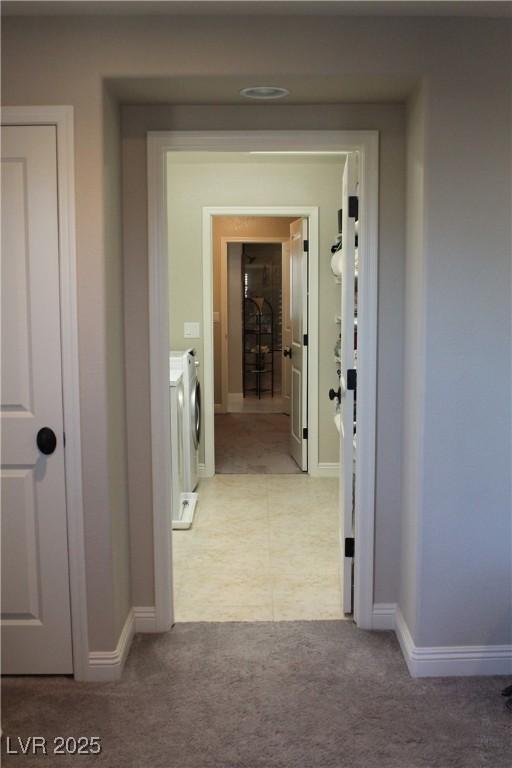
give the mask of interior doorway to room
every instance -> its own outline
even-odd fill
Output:
[[[307,375],[307,290],[302,285],[303,276],[307,275],[307,218],[247,216],[216,216],[213,220],[214,307],[215,457],[215,472],[219,474],[296,474],[307,470],[307,443],[303,437],[307,427],[308,398]],[[295,286],[292,299],[292,281]]]
[[[214,465],[199,479],[197,512],[190,528],[173,532],[176,620],[334,620],[343,618],[338,480],[334,473],[328,478],[309,475],[309,431],[318,436],[318,386],[311,399],[309,381],[325,367],[333,386],[336,382],[336,369],[332,354],[338,333],[339,290],[327,260],[322,273],[324,302],[331,310],[323,321],[323,331],[331,337],[330,353],[321,365],[318,348],[318,304],[320,268],[320,237],[327,253],[338,234],[344,158],[301,161],[309,178],[313,167],[317,167],[317,183],[330,187],[322,200],[326,222],[320,236],[318,207],[260,206],[202,208],[202,329],[203,355],[198,367],[202,378],[206,419],[212,414],[212,428],[205,433],[205,470],[212,456]],[[328,414],[325,425],[334,439],[333,458],[338,459],[339,438],[334,421],[335,404],[325,396]],[[172,197],[177,211],[172,224],[178,243],[182,219],[182,187],[177,185]],[[189,251],[174,259],[170,241],[170,285],[179,278],[179,264],[185,270]],[[170,307],[171,338],[181,318],[179,295],[176,312]],[[290,164],[276,164],[277,176],[290,174]],[[202,186],[208,188],[211,169],[205,164]],[[266,162],[259,170],[260,184],[268,171]],[[191,230],[187,227],[186,248],[191,242]],[[305,182],[296,194],[305,195]],[[215,177],[223,174],[221,162]]]
[[[367,501],[373,492],[374,384],[367,380],[375,364],[374,329],[368,322],[376,308],[375,284],[368,283],[377,262],[367,234],[376,242],[376,138],[361,136],[358,140],[365,153],[366,165],[358,164],[358,151],[232,152],[232,135],[222,151],[216,139],[215,152],[185,152],[186,138],[175,137],[149,143],[150,209],[159,189],[165,189],[164,230],[150,226],[150,253],[155,254],[155,240],[168,243],[169,292],[165,297],[153,278],[150,295],[169,307],[170,350],[186,351],[202,393],[203,417],[197,439],[198,501],[196,518],[186,531],[173,531],[173,553],[167,560],[174,573],[174,621],[338,619],[352,612],[353,598],[361,626],[371,627],[372,583],[371,579],[373,522],[365,516],[359,546],[364,555],[364,577],[354,591],[354,542],[351,538],[361,492],[354,434],[356,421],[366,442],[360,469]],[[227,474],[215,472],[215,416],[245,413],[233,404],[244,399],[243,369],[241,390],[229,389],[229,345],[222,355],[222,345],[229,330],[229,315],[223,321],[216,296],[214,261],[214,229],[216,221],[226,217],[287,218],[299,228],[295,239],[302,255],[299,284],[290,279],[290,323],[295,299],[302,294],[304,311],[294,339],[307,350],[306,365],[299,371],[309,388],[297,412],[304,416],[302,438],[308,441],[307,473],[276,474],[253,472]],[[247,319],[252,335],[260,322],[271,340],[267,345],[261,335],[247,345],[253,361],[265,352],[274,367],[274,352],[287,350],[285,321],[276,333],[265,318],[265,301],[269,302],[274,313],[275,295],[266,296],[257,281],[249,295],[249,266],[269,257],[250,252],[265,242],[261,233],[240,231],[225,235],[225,304],[237,297],[240,328],[246,320],[241,310],[246,299],[256,300],[256,308]],[[262,404],[286,393],[286,373],[276,385],[276,373],[251,369],[252,381],[244,393],[258,415]],[[171,410],[172,486],[184,475],[178,456],[180,407],[193,390],[179,383]],[[361,167],[372,181],[368,221],[360,230],[358,220],[358,171]],[[356,361],[360,360],[363,374],[357,400],[370,408],[353,410]],[[357,239],[360,256],[370,257],[362,279],[354,273]],[[239,286],[234,297],[228,294],[228,259],[239,263],[231,284]],[[157,605],[166,595],[159,568],[156,575]],[[336,449],[335,461],[320,463],[330,440]],[[157,531],[166,531],[155,515],[155,551],[164,556]],[[215,365],[215,338],[221,349],[221,365]],[[293,403],[287,411],[281,400],[282,414],[293,420]],[[346,328],[344,347],[340,342],[340,328]],[[152,432],[160,427],[152,412]],[[278,245],[288,240],[291,254],[292,231]],[[283,299],[283,269],[281,261],[281,303]],[[247,137],[246,148],[258,139]],[[158,379],[151,375],[157,392]],[[207,205],[217,198],[219,206]],[[314,137],[322,144],[325,135]],[[181,151],[172,151],[175,141]],[[286,201],[303,205],[286,206]]]

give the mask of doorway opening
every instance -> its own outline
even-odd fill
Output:
[[[230,620],[342,618],[347,611],[347,583],[354,618],[361,627],[372,627],[372,610],[376,331],[376,249],[378,182],[378,143],[374,133],[248,134],[164,134],[149,136],[150,305],[152,352],[152,419],[154,466],[156,614],[163,620]],[[306,407],[303,438],[308,442],[307,474],[215,474],[215,415],[215,368],[213,358],[215,326],[212,256],[212,235],[215,216],[285,216],[309,220],[309,233],[301,238],[309,265],[303,275],[308,311],[302,343],[308,350],[305,374],[309,390],[301,405],[301,415]],[[167,423],[169,349],[173,349],[176,328],[195,355],[204,405],[198,462],[199,498],[197,521],[189,531],[173,533],[173,552],[165,551],[165,522],[161,505],[170,495],[162,480],[175,477],[179,470],[169,472],[172,422]],[[288,196],[276,203],[275,186],[265,188],[261,181],[277,154],[282,163],[281,177],[290,180],[286,163],[310,167],[320,160],[358,158],[358,189],[348,189],[343,173],[336,176],[341,200],[332,200],[335,215],[324,217],[337,228],[321,243],[318,202],[310,197],[311,185],[288,184]],[[341,312],[333,312],[328,300],[330,289],[337,297],[351,284],[357,291],[358,381],[357,442],[352,439],[354,395],[345,395],[354,388],[355,373],[342,370],[343,353],[335,359]],[[359,276],[347,279],[344,290],[329,271],[331,252],[342,218],[344,231],[359,242]],[[325,554],[331,545],[337,559],[336,597],[331,615],[311,615],[318,596],[330,593],[326,587],[314,595],[309,588],[317,581]],[[346,397],[347,406],[338,423],[345,436],[343,468],[336,458],[325,461],[325,438],[339,415],[331,409],[328,421],[320,422],[327,405],[332,409]],[[173,270],[170,262],[179,245],[172,223],[179,220],[187,232],[187,265],[198,290],[187,290],[185,271]],[[206,190],[205,174],[215,177],[214,193],[198,216],[195,190]],[[218,167],[224,159],[232,175],[243,165],[243,180],[238,186],[220,180]],[[308,531],[306,550],[298,551],[296,537],[301,517]],[[351,212],[352,223],[345,222],[349,209],[348,194],[359,199],[360,224]],[[330,530],[322,514],[332,504],[336,511],[336,528]],[[171,311],[182,302],[187,318],[173,324]],[[263,399],[265,385],[259,369],[260,381],[253,384],[258,401]],[[260,337],[250,348],[255,356],[266,346]],[[167,294],[167,264],[162,264],[163,254],[169,254],[170,280]],[[171,306],[170,341],[167,333],[168,319],[162,311]],[[182,211],[176,204],[177,190],[186,203]],[[320,272],[327,267],[330,288]],[[353,480],[353,453],[359,471]],[[339,452],[341,438],[337,432],[333,438]],[[281,202],[302,204],[281,208]],[[161,389],[165,367],[166,393]],[[174,565],[174,605],[171,584]],[[328,312],[328,325],[319,330]],[[191,164],[187,155],[198,154]],[[354,523],[360,533],[354,540]],[[214,602],[222,594],[223,605]],[[278,558],[280,573],[273,567]],[[319,396],[319,381],[325,398]]]
[[[289,216],[260,217],[261,216],[217,216],[213,217],[214,325],[214,373],[215,403],[214,408],[215,474],[297,474],[307,470],[307,442],[303,453],[303,430],[307,429],[308,397],[306,371],[303,382],[297,371],[307,370],[307,347],[293,342],[293,326],[296,343],[308,324],[307,290],[300,294],[291,308],[291,283],[293,270],[301,269],[308,255],[304,250],[302,232],[307,229],[308,220]],[[296,260],[293,268],[291,259],[292,251]],[[301,281],[295,274],[296,289]],[[306,407],[301,411],[303,399]]]

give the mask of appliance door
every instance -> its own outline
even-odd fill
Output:
[[[191,423],[194,447],[197,449],[199,445],[201,434],[201,426],[202,422],[201,411],[201,390],[199,380],[196,379],[195,385],[191,394],[191,413],[192,425]]]

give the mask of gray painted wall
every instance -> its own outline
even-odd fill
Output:
[[[419,88],[409,102],[407,113],[406,242],[404,329],[404,416],[403,471],[401,532],[400,607],[405,620],[412,634],[416,636],[419,555],[419,518],[421,510],[421,500],[423,457],[421,445],[424,402],[424,386],[425,280],[423,259],[424,247],[424,223],[423,218],[424,200],[425,154],[424,141],[425,93]]]
[[[417,642],[422,645],[506,644],[512,642],[511,481],[511,294],[511,185],[510,162],[512,146],[511,105],[512,49],[510,37],[496,36],[489,71],[475,74],[468,89],[466,73],[457,71],[450,86],[440,73],[427,89],[425,130],[424,287],[425,302],[423,440],[423,494],[420,519]],[[484,62],[482,43],[475,50],[477,61]],[[456,125],[456,141],[446,140]]]
[[[286,28],[295,45],[283,45],[282,24],[261,17],[245,18],[4,18],[2,32],[2,88],[4,104],[72,104],[75,108],[79,337],[89,628],[92,649],[114,649],[126,597],[114,585],[127,584],[126,521],[116,512],[112,494],[124,477],[107,431],[123,416],[109,417],[113,390],[122,398],[122,380],[126,372],[126,415],[132,604],[149,605],[153,600],[147,327],[147,248],[144,134],[145,128],[380,128],[381,134],[379,349],[375,600],[389,603],[398,595],[400,581],[416,642],[438,644],[510,641],[510,256],[510,166],[511,22],[503,19],[286,18]],[[400,549],[403,300],[404,296],[404,127],[401,106],[362,105],[150,108],[127,109],[123,116],[123,197],[125,362],[122,366],[122,336],[107,333],[107,307],[118,291],[119,279],[107,279],[107,264],[118,252],[105,221],[120,215],[117,185],[107,185],[105,124],[109,122],[104,96],[105,87],[123,87],[125,101],[140,100],[145,81],[128,81],[135,73],[141,78],[181,83],[182,92],[199,77],[236,78],[254,82],[270,73],[279,79],[294,78],[298,88],[315,82],[319,101],[329,84],[331,101],[402,98],[424,79],[427,98],[419,118],[424,130],[423,202],[416,201],[417,183],[410,184],[408,206],[423,223],[423,248],[414,243],[415,224],[408,232],[413,281],[423,271],[425,360],[421,386],[424,397],[418,422],[412,414],[418,399],[411,396],[404,410],[404,435],[411,435],[417,458],[405,465],[403,497],[415,504],[411,538],[418,554],[399,571]],[[417,128],[411,146],[421,146]],[[405,597],[411,578],[413,599]],[[115,439],[124,442],[120,427]]]

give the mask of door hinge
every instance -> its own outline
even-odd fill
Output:
[[[357,387],[357,369],[347,369],[346,385],[346,389],[352,391],[356,391]]]
[[[308,334],[304,334],[303,337],[303,344],[304,346],[308,346]]]
[[[308,428],[303,428],[303,439],[307,440],[308,438]]]
[[[345,538],[345,551],[344,553],[346,558],[353,558],[355,553],[355,541],[353,537],[347,537],[349,538]]]
[[[67,433],[63,432],[63,446],[67,445],[66,444],[66,434]]]
[[[303,251],[307,253],[309,253],[309,240],[304,240],[303,243]]]
[[[348,216],[358,221],[359,215],[358,217],[359,209],[359,201],[357,196],[348,196]]]

